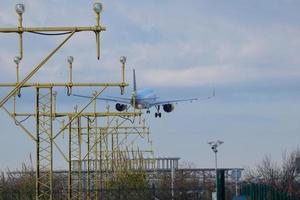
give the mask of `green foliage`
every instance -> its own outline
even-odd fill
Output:
[[[113,179],[109,180],[106,184],[105,191],[105,199],[114,200],[123,200],[127,199],[134,200],[147,199],[151,199],[151,191],[149,185],[149,184],[146,178],[146,174],[144,172],[136,171],[124,171],[116,174]]]
[[[107,189],[114,189],[118,188],[127,189],[144,189],[148,187],[149,186],[148,182],[146,178],[146,174],[144,172],[136,171],[123,171],[125,172],[121,172],[117,173],[114,179],[108,181],[107,184]]]

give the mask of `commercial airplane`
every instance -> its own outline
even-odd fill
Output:
[[[128,106],[130,106],[134,107],[138,109],[146,109],[148,114],[149,112],[150,114],[150,108],[155,107],[156,109],[155,117],[158,118],[157,117],[161,118],[161,116],[162,116],[160,111],[161,107],[162,107],[165,112],[168,113],[172,112],[175,108],[174,103],[183,102],[189,101],[190,102],[198,100],[204,100],[213,98],[215,95],[215,90],[213,90],[213,95],[205,98],[200,99],[196,98],[185,99],[167,100],[160,101],[159,98],[152,89],[148,88],[140,89],[142,90],[137,90],[136,78],[135,74],[135,70],[133,70],[133,91],[132,96],[131,98],[113,97],[102,97],[96,98],[103,101],[109,101],[114,102],[116,103],[115,107],[117,111],[121,112],[127,110]],[[93,98],[89,96],[73,94],[73,96],[74,96],[92,99],[90,98]],[[134,104],[134,100],[135,98],[135,102]]]

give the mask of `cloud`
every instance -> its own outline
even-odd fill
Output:
[[[259,69],[257,68],[238,68],[234,66],[228,65],[222,65],[218,66],[205,66],[183,69],[145,69],[138,72],[139,79],[143,81],[144,86],[148,85],[167,87],[177,87],[200,86],[209,86],[241,84],[261,83],[263,79],[265,83],[267,81],[272,81],[276,82],[281,81],[287,81],[292,79],[296,79],[300,77],[300,69],[292,68],[290,69],[286,68],[282,68],[275,70],[271,71],[266,68]]]
[[[259,20],[265,9],[258,8],[259,15],[254,17],[258,25],[251,23],[253,19],[248,13],[259,4],[249,5],[249,11],[242,7],[234,13],[233,9],[241,5],[230,8],[221,2],[214,7],[210,3],[194,1],[188,4],[178,1],[164,1],[158,6],[153,2],[139,2],[132,0],[125,3],[114,0],[105,3],[105,9],[102,17],[109,31],[102,33],[101,44],[102,58],[100,62],[95,59],[95,38],[93,34],[78,33],[51,61],[39,75],[43,81],[43,76],[61,78],[66,75],[66,56],[71,55],[75,56],[74,71],[74,76],[81,80],[109,81],[119,79],[120,67],[119,58],[122,54],[128,57],[127,70],[129,74],[132,68],[136,68],[139,75],[145,84],[158,87],[163,86],[191,86],[204,85],[212,83],[229,85],[240,83],[255,84],[260,81],[280,80],[300,77],[298,67],[300,60],[297,54],[300,48],[299,27],[295,24],[287,20],[281,20],[279,24],[271,23],[267,27],[267,23],[271,18]],[[35,0],[26,2],[26,25],[41,26],[47,24],[55,25],[94,24],[94,14],[91,9],[91,5],[81,1],[77,4],[69,4],[65,2],[55,1],[48,3]],[[25,35],[25,43],[26,53],[24,63],[28,71],[49,51],[61,38],[50,39],[44,38],[38,40],[33,36]],[[8,62],[3,59],[14,57],[17,51],[17,36],[13,46],[6,40],[0,37],[0,66],[7,66]],[[0,7],[0,26],[14,25],[17,20],[11,2],[6,2],[4,7]],[[276,11],[278,6],[270,7],[271,16]],[[1,69],[12,72],[14,68],[2,67]],[[5,6],[13,9],[4,10]],[[76,11],[76,18],[73,16]]]

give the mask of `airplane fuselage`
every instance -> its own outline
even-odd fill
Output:
[[[155,91],[149,88],[144,88],[146,89],[139,90],[136,92],[135,97],[135,107],[139,109],[150,109],[153,104],[155,103],[158,98],[158,96],[153,92]],[[133,103],[133,100],[132,101]]]

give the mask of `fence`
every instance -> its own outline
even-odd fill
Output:
[[[300,197],[292,197],[285,193],[279,191],[273,187],[268,185],[262,184],[246,184],[248,185],[243,185],[241,188],[241,194],[248,197],[252,200],[300,200]]]
[[[210,195],[206,194],[201,188],[197,189],[190,190],[186,189],[176,189],[172,190],[168,189],[159,189],[152,187],[153,188],[137,189],[121,189],[123,188],[107,189],[98,191],[98,199],[105,200],[173,200],[208,200]],[[35,193],[31,191],[31,192],[22,191],[14,190],[0,192],[0,200],[35,200]],[[52,199],[59,200],[63,200],[67,199],[67,191],[54,192],[54,198]],[[87,194],[90,194],[92,198],[90,199],[95,199],[94,194],[95,196],[95,191],[83,191],[82,195],[82,199],[87,199]]]

